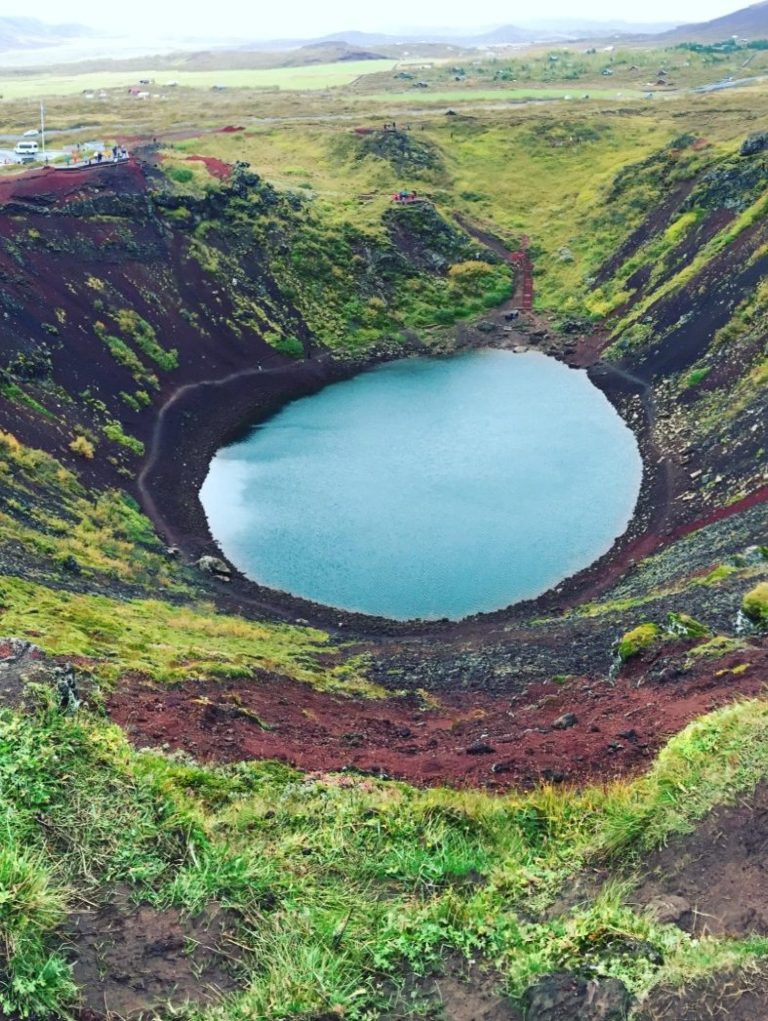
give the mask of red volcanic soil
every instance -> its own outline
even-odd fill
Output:
[[[739,698],[758,695],[768,679],[768,648],[764,643],[716,660],[700,661],[695,670],[682,670],[687,644],[663,647],[615,681],[575,679],[561,687],[550,681],[534,685],[513,699],[456,693],[427,704],[417,695],[368,700],[323,693],[302,684],[264,674],[257,680],[189,682],[174,688],[151,686],[137,678],[125,681],[109,701],[108,712],[136,744],[182,749],[205,763],[277,758],[308,772],[348,770],[406,780],[417,785],[482,786],[503,789],[549,781],[581,784],[641,772],[661,745],[696,717]],[[577,719],[554,725],[567,712]]]
[[[186,157],[186,161],[202,162],[206,167],[210,174],[218,179],[223,180],[229,177],[232,169],[231,165],[214,157],[199,155],[191,155]]]
[[[49,200],[67,201],[76,199],[94,190],[101,190],[114,184],[113,175],[119,175],[120,194],[139,193],[146,190],[146,183],[137,161],[130,159],[116,164],[106,161],[101,164],[75,169],[61,169],[46,167],[0,178],[0,205],[15,201],[35,200],[42,196]]]

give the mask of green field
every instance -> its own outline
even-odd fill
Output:
[[[643,98],[644,92],[632,89],[618,90],[614,89],[554,88],[468,88],[463,89],[441,90],[415,90],[411,93],[401,93],[385,92],[370,94],[360,98],[371,101],[392,103],[412,95],[414,99],[418,98],[420,104],[426,102],[456,103],[472,101],[497,101],[502,102],[532,100],[579,100],[585,98],[606,100]]]
[[[62,96],[85,92],[129,87],[144,79],[154,82],[146,89],[151,92],[164,91],[168,82],[174,81],[180,86],[202,89],[209,89],[217,85],[231,88],[274,89],[295,91],[323,89],[348,85],[360,76],[390,71],[394,68],[396,62],[388,60],[335,63],[294,68],[205,71],[116,71],[65,75],[39,73],[25,77],[10,75],[0,77],[0,93],[4,99],[19,99],[41,96]]]

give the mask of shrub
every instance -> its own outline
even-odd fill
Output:
[[[184,184],[191,182],[194,177],[194,173],[190,168],[186,167],[171,166],[166,169],[166,176],[177,183]]]
[[[688,374],[683,383],[684,389],[693,388],[703,381],[708,375],[710,371],[710,367],[702,367],[693,370]]]
[[[92,460],[94,456],[95,450],[94,444],[83,435],[78,435],[69,443],[69,449],[74,453],[88,460]]]
[[[111,421],[103,427],[104,435],[110,440],[129,450],[138,456],[142,456],[144,452],[144,444],[136,438],[124,432],[119,422],[115,421]]]
[[[275,339],[270,339],[270,345],[285,356],[298,360],[304,357],[304,349],[303,345],[299,339],[293,336],[286,337],[282,336]]]

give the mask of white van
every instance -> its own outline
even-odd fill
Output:
[[[39,146],[36,141],[20,140],[16,145],[14,151],[20,162],[28,162],[33,161],[38,157]]]

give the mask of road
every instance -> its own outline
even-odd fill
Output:
[[[12,148],[8,149],[0,148],[0,164],[17,164],[22,165],[20,160]],[[72,154],[66,150],[49,149],[45,152],[50,161],[62,159]],[[36,165],[35,163],[27,163],[26,166],[32,167]],[[38,159],[38,163],[43,161]]]

